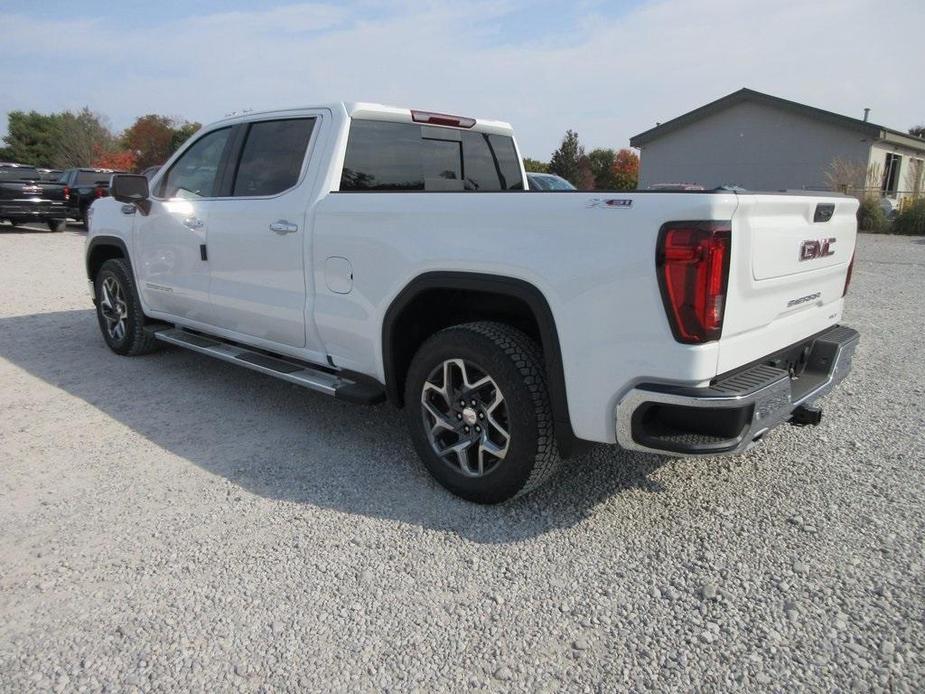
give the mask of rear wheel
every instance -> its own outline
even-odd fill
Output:
[[[50,230],[50,231],[59,233],[65,231],[67,227],[67,219],[53,219],[47,221],[47,224]]]
[[[551,477],[559,462],[541,351],[527,335],[505,324],[489,322],[476,322],[448,328],[434,335],[422,345],[412,362],[406,383],[405,404],[411,435],[418,453],[428,470],[442,485],[459,496],[478,503],[499,503],[533,490]]]
[[[96,304],[98,320],[103,337],[110,349],[118,354],[133,356],[149,353],[157,349],[159,345],[155,338],[144,330],[145,319],[137,293],[129,264],[124,258],[108,259],[102,266],[95,279]]]

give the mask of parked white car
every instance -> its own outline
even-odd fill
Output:
[[[575,186],[565,179],[557,175],[545,173],[533,172],[526,172],[529,190],[546,192],[555,191],[572,191],[576,190]]]
[[[858,334],[840,323],[855,245],[857,200],[843,196],[677,192],[525,194],[525,174],[511,127],[505,123],[367,104],[338,104],[230,117],[202,129],[149,181],[142,176],[114,175],[110,197],[95,201],[87,243],[87,273],[104,340],[117,354],[140,355],[165,341],[351,401],[370,404],[385,399],[405,408],[412,439],[425,466],[449,490],[475,502],[500,502],[535,488],[588,442],[618,443],[628,449],[678,455],[712,455],[745,451],[781,422],[815,423],[820,411],[809,405],[847,374]]]

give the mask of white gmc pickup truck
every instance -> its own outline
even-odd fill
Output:
[[[373,403],[386,399],[403,408],[417,453],[434,477],[452,492],[479,503],[500,502],[535,488],[588,442],[617,443],[627,449],[673,455],[713,455],[745,451],[781,422],[815,424],[822,413],[811,404],[847,374],[859,334],[840,323],[855,248],[857,201],[850,197],[729,192],[529,193],[513,130],[505,123],[361,103],[338,104],[230,117],[201,129],[149,182],[142,176],[114,175],[109,196],[93,203],[85,263],[103,337],[116,354],[140,355],[163,343],[177,345],[352,402]]]

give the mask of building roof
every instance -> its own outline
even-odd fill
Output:
[[[663,136],[737,104],[748,102],[761,104],[798,113],[802,115],[834,125],[859,131],[872,139],[884,140],[925,151],[925,140],[903,132],[860,119],[839,114],[749,89],[743,88],[737,91],[636,135],[629,140],[632,147],[641,147]]]

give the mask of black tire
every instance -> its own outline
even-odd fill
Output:
[[[135,356],[154,352],[160,345],[153,335],[143,330],[146,320],[140,303],[129,263],[123,257],[105,261],[94,279],[98,322],[105,341],[111,350],[120,355]],[[116,285],[121,291],[121,304],[119,313],[125,317],[122,331],[112,329],[113,321],[107,315],[114,315],[111,309],[107,309],[104,293],[105,284],[110,296],[110,307],[119,303],[113,300],[114,294],[110,289]]]
[[[435,479],[453,493],[470,501],[485,504],[500,503],[534,490],[550,478],[558,467],[559,459],[541,349],[535,342],[522,332],[507,325],[493,322],[475,322],[447,328],[430,337],[420,348],[411,363],[406,380],[405,405],[408,425],[415,448],[425,466]],[[462,460],[457,456],[440,457],[436,448],[446,449],[446,441],[432,441],[430,431],[437,418],[422,405],[422,396],[434,398],[433,379],[426,395],[425,384],[450,360],[460,360],[477,375],[469,380],[474,383],[487,375],[491,380],[488,399],[494,403],[498,390],[503,398],[503,422],[508,434],[506,454],[482,474],[480,469],[464,474]],[[476,412],[475,424],[482,424],[486,433],[484,401],[470,408],[452,398],[439,395],[437,402],[448,401],[445,422],[458,421],[459,427]],[[462,440],[462,432],[449,432],[445,426],[440,428],[440,435],[448,436],[450,444]],[[447,384],[446,370],[441,385],[444,392],[452,391],[459,397],[463,391]],[[480,448],[477,444],[475,452],[467,449],[464,455],[479,458]]]
[[[50,231],[58,233],[64,232],[67,228],[67,219],[53,219],[47,221],[47,224],[50,230]]]

